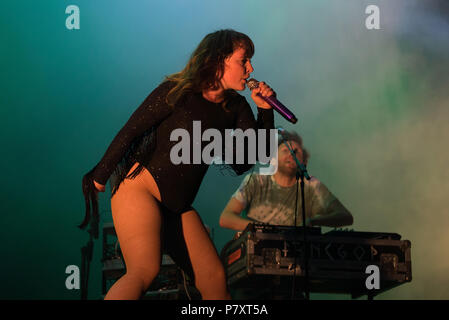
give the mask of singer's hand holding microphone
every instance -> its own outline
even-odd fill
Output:
[[[279,101],[276,98],[274,91],[267,85],[263,82],[259,82],[252,78],[247,81],[247,85],[251,92],[251,96],[254,101],[258,107],[266,109],[272,108],[280,114],[287,120],[293,123],[297,123],[297,119],[292,112]]]
[[[263,97],[267,97],[274,96],[275,94],[273,90],[264,82],[258,82],[256,87],[252,88],[248,86],[251,90],[251,97],[258,107],[265,109],[269,109],[273,108],[263,99]]]

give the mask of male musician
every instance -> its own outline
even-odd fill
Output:
[[[302,202],[299,182],[296,186],[296,176],[297,166],[287,145],[294,151],[297,158],[302,164],[307,165],[309,154],[303,146],[302,138],[297,133],[285,131],[280,137],[278,144],[278,171],[273,175],[262,175],[253,173],[246,176],[241,185],[231,198],[220,217],[220,226],[238,231],[244,230],[249,223],[256,222],[277,225],[293,226],[295,222],[295,203],[297,203],[296,222],[297,227],[302,225]],[[354,222],[352,215],[328,189],[314,176],[309,180],[305,179],[305,194],[306,226],[320,226],[337,227],[350,225]],[[247,209],[246,217],[241,217],[243,209]]]
[[[273,175],[262,175],[253,173],[246,176],[241,185],[231,198],[220,217],[220,226],[238,231],[244,230],[250,222],[256,222],[277,225],[293,226],[295,222],[295,203],[297,203],[296,222],[297,227],[302,225],[302,202],[299,181],[297,187],[296,180],[297,165],[287,145],[292,149],[298,160],[306,166],[310,155],[303,146],[302,139],[296,132],[284,132],[278,142],[278,171]],[[305,179],[305,190],[306,226],[322,226],[337,227],[353,224],[353,218],[351,214],[329,190],[314,176],[309,180]],[[283,288],[279,290],[267,283],[262,289],[246,288],[235,288],[231,290],[232,298],[237,300],[258,299],[291,299],[291,293]],[[295,299],[302,299],[301,294],[297,292]],[[247,209],[246,217],[242,217],[241,212]]]

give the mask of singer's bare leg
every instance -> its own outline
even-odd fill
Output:
[[[181,215],[182,221],[183,233],[195,276],[195,285],[201,293],[203,300],[226,300],[230,299],[230,295],[227,290],[225,272],[216,250],[210,238],[208,233],[196,211],[192,210]]]
[[[139,299],[146,290],[157,275],[159,271],[161,259],[160,252],[161,213],[157,201],[145,185],[142,174],[133,179],[125,179],[111,200],[111,205],[113,220],[120,246],[126,265],[126,274],[119,279],[110,289],[104,299],[111,299],[115,300],[120,299]]]

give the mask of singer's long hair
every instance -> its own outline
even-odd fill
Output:
[[[170,75],[166,77],[165,81],[173,81],[177,84],[167,94],[166,101],[170,106],[174,106],[179,99],[186,93],[191,92],[199,92],[210,89],[217,89],[219,85],[219,81],[223,75],[224,71],[224,60],[234,52],[237,48],[243,48],[247,58],[251,58],[254,54],[254,45],[251,39],[246,35],[231,29],[224,29],[206,35],[194,51],[191,56],[185,67],[182,71]],[[225,106],[228,97],[235,94],[235,90],[226,90],[225,99],[223,106]]]

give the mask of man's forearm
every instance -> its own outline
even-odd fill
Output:
[[[233,212],[229,211],[224,211],[220,218],[220,222],[219,222],[221,227],[230,229],[238,231],[243,231],[251,221],[251,220],[244,218]]]

